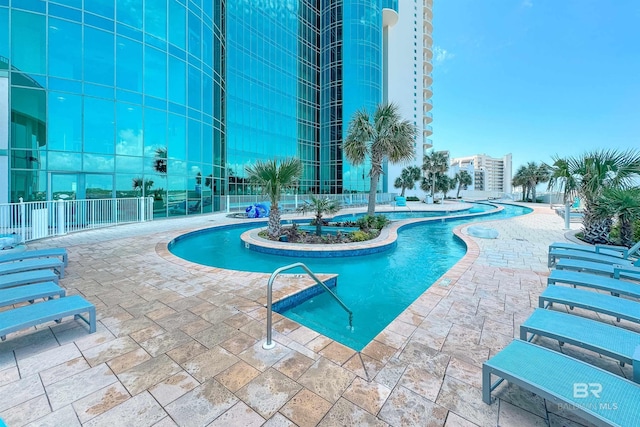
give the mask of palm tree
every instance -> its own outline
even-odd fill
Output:
[[[154,170],[161,175],[167,175],[167,148],[161,147],[156,149],[155,153],[155,157],[153,165]]]
[[[589,243],[607,243],[612,223],[611,217],[596,209],[597,201],[605,189],[627,189],[640,174],[640,151],[631,149],[625,151],[604,149],[585,153],[578,157],[571,157],[564,159],[554,157],[554,172],[552,176],[557,176],[561,178],[554,178],[555,182],[561,181],[565,183],[564,190],[566,197],[568,192],[573,192],[581,197],[584,203],[583,223],[584,229],[584,240]]]
[[[414,190],[416,181],[420,180],[421,176],[421,172],[419,167],[415,166],[411,166],[406,168],[401,171],[401,175],[395,180],[394,185],[395,188],[401,188],[401,192],[400,196],[404,197],[405,193],[405,189]]]
[[[528,194],[528,180],[526,174],[527,168],[523,165],[521,165],[513,176],[512,180],[512,184],[515,188],[519,186],[522,187],[522,202],[526,201]]]
[[[446,194],[451,190],[455,189],[456,184],[454,179],[450,178],[447,174],[442,174],[437,176],[436,175],[435,189],[439,192],[443,192],[443,201],[445,197],[446,199]]]
[[[633,246],[633,225],[634,221],[640,218],[640,187],[637,187],[629,189],[609,188],[604,189],[601,195],[595,204],[595,210],[598,215],[603,217],[612,216],[617,217],[620,227],[620,243],[628,247]]]
[[[278,205],[282,191],[294,187],[302,173],[302,166],[300,160],[293,158],[287,158],[278,163],[276,159],[264,162],[259,160],[253,165],[246,167],[246,171],[249,181],[260,187],[264,195],[268,196],[271,204],[270,208],[267,233],[273,239],[279,238],[281,231],[281,224],[279,207]]]
[[[536,195],[536,188],[538,184],[548,182],[550,178],[550,173],[549,169],[547,165],[543,163],[539,165],[535,162],[529,162],[525,168],[525,177],[531,196],[531,201],[535,203],[537,198]]]
[[[437,176],[446,173],[449,167],[449,158],[447,152],[432,150],[429,154],[424,156],[422,169],[427,173],[427,181],[431,183],[431,195],[433,198],[435,191],[435,187],[437,179]],[[426,192],[427,188],[422,187]]]
[[[462,188],[466,190],[468,186],[472,184],[472,178],[470,174],[466,171],[462,170],[455,174],[454,183],[457,183],[457,189],[456,198],[459,198],[459,195]]]
[[[340,211],[340,204],[335,200],[325,197],[316,197],[311,194],[310,201],[306,201],[299,209],[303,214],[309,211],[315,213],[316,235],[321,236],[322,229],[323,215],[326,214],[330,215]]]
[[[383,173],[383,164],[385,159],[392,163],[407,162],[414,159],[414,143],[417,133],[415,126],[409,120],[403,120],[398,111],[398,105],[392,104],[379,104],[371,118],[366,109],[358,110],[351,119],[343,147],[343,151],[348,161],[355,165],[363,164],[366,158],[370,157],[371,167],[369,173],[370,185],[367,215],[375,215],[375,197],[379,178]]]

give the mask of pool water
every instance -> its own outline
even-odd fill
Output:
[[[424,218],[445,216],[460,215],[470,212],[471,208],[459,211],[399,211],[377,212],[377,213],[385,216],[391,221],[419,218]],[[353,214],[349,214],[339,215],[332,218],[330,222],[357,221],[359,218],[364,217],[367,213],[355,213]],[[489,205],[483,205],[477,204],[472,208],[474,213],[483,212],[494,209]]]
[[[504,204],[504,210],[487,217],[424,222],[403,227],[399,230],[396,247],[387,251],[370,255],[340,258],[305,258],[304,263],[315,273],[338,273],[338,285],[335,292],[353,312],[353,328],[348,327],[348,316],[341,306],[325,292],[282,313],[293,320],[358,351],[365,346],[441,276],[461,259],[466,251],[465,244],[452,234],[452,230],[460,224],[491,219],[502,219],[528,213],[532,209]],[[170,246],[170,251],[175,255],[196,263],[228,269],[270,273],[283,266],[298,261],[294,258],[260,253],[246,249],[241,243],[240,236],[244,231],[257,227],[255,223],[247,226],[214,228],[186,236]]]

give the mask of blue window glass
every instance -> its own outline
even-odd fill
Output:
[[[145,0],[145,31],[163,40],[166,40],[167,16],[167,4],[166,0]]]
[[[94,26],[108,31],[113,32],[114,30],[114,21],[96,15],[85,13],[84,16],[84,21],[86,25]]]
[[[89,96],[101,98],[114,99],[114,88],[111,86],[107,86],[97,85],[84,82],[84,94]]]
[[[169,130],[168,139],[169,143],[168,150],[168,158],[184,160],[186,159],[186,120],[184,117],[173,114],[169,114]]]
[[[74,9],[63,6],[53,4],[49,4],[49,16],[59,17],[71,20],[80,23],[82,22],[82,11]]]
[[[169,5],[169,42],[179,47],[184,50],[186,49],[186,11],[185,6],[181,4],[176,0],[170,0]]]
[[[114,172],[114,156],[110,155],[88,154],[84,154],[83,159],[83,170],[89,172]],[[87,183],[87,189],[94,187]],[[85,179],[89,180],[90,174]],[[103,196],[111,197],[111,194]]]
[[[210,17],[214,16],[213,15],[213,3],[215,2],[209,1],[204,1],[203,4],[203,10],[206,15]]]
[[[46,5],[44,1],[40,0],[22,0],[13,3],[13,7],[40,13],[45,13],[46,9]]]
[[[45,16],[16,10],[12,10],[11,42],[12,64],[18,70],[28,73],[45,74],[46,52],[46,31]]]
[[[116,103],[116,154],[130,156],[143,156],[143,139],[142,116],[142,110],[140,106],[124,103]]]
[[[172,56],[169,56],[169,76],[168,80],[169,90],[169,100],[176,103],[184,105],[186,104],[186,64],[182,61]]]
[[[194,120],[189,120],[188,125],[188,139],[187,143],[188,149],[188,161],[202,162],[202,147],[201,126],[201,122]]]
[[[202,57],[201,56],[201,41],[202,37],[201,22],[199,18],[193,13],[189,11],[188,22],[188,39],[189,43],[188,48],[188,52],[198,58]]]
[[[84,152],[113,154],[114,150],[114,102],[90,97],[84,97]]]
[[[142,104],[142,95],[138,93],[131,92],[124,90],[116,90],[116,99],[127,102],[137,104]]]
[[[202,61],[210,67],[213,67],[213,35],[212,30],[208,27],[203,25],[202,48],[203,49],[202,54]]]
[[[51,91],[48,95],[48,147],[53,150],[76,151],[81,151],[82,147],[82,122],[80,118],[82,117],[82,96],[56,92]]]
[[[84,53],[84,59],[85,81],[112,86],[114,85],[114,34],[85,26]]]
[[[142,32],[140,31],[119,23],[117,23],[117,33],[141,42],[143,37],[142,36]]]
[[[49,89],[52,90],[57,91],[74,92],[79,94],[82,93],[82,81],[76,81],[49,77],[48,82],[49,80]]]
[[[166,98],[166,87],[167,77],[166,79],[167,57],[165,53],[145,45],[144,72],[144,83],[145,93],[148,95],[160,98]]]
[[[199,110],[201,107],[201,100],[202,96],[201,91],[201,72],[195,68],[189,65],[188,76],[188,106],[195,109]]]
[[[142,29],[142,22],[143,0],[116,0],[116,17],[117,21],[124,23],[138,29]]]
[[[117,87],[138,92],[142,92],[142,44],[124,37],[117,36],[116,47],[116,83]]]
[[[54,1],[56,3],[65,5],[77,8],[82,8],[82,0],[51,0]]]
[[[0,58],[0,69],[8,69],[8,59],[10,55],[9,48],[9,36],[8,31],[9,27],[8,18],[8,9],[0,8]]]
[[[202,144],[202,159],[203,163],[208,164],[213,164],[213,140],[212,127],[207,125],[203,125]]]
[[[80,169],[82,164],[82,157],[81,153],[48,151],[48,159],[49,171],[76,171]]]
[[[92,13],[105,17],[105,18],[114,19],[114,0],[88,0],[84,2],[85,4],[85,10]]]
[[[203,78],[203,93],[202,97],[203,101],[203,112],[206,114],[213,115],[213,81],[211,77],[205,75]]]
[[[116,172],[121,173],[139,173],[143,168],[143,158],[141,157],[120,156],[116,156]]]
[[[49,18],[49,75],[78,80],[82,80],[82,25],[59,19]]]
[[[144,108],[144,153],[145,157],[153,158],[156,154],[156,150],[160,148],[166,148],[167,117],[166,112],[148,108]]]

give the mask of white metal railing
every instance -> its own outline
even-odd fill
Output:
[[[0,204],[0,235],[18,235],[23,242],[85,230],[121,224],[148,221],[153,219],[153,197],[145,198],[126,198],[46,201]]]
[[[226,195],[226,208],[227,212],[244,212],[249,205],[260,203],[268,203],[268,197],[261,195]],[[325,194],[317,195],[317,197],[326,197],[339,202],[341,206],[345,208],[368,205],[369,193],[346,193],[344,194]],[[285,212],[295,211],[307,201],[310,200],[311,195],[305,194],[297,194],[295,195],[285,195],[280,198],[279,205],[280,209]],[[398,194],[396,193],[376,193],[376,204],[390,204]]]

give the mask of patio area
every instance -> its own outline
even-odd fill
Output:
[[[468,237],[465,225],[455,231],[468,244],[467,254],[359,353],[292,321],[274,313],[274,350],[261,349],[266,335],[266,285],[269,274],[232,271],[193,264],[171,255],[165,246],[173,237],[196,229],[243,221],[219,214],[150,222],[72,234],[32,243],[29,248],[67,247],[70,263],[60,284],[71,294],[81,294],[97,306],[98,331],[90,335],[83,323],[67,319],[9,336],[0,346],[0,417],[10,426],[317,426],[577,426],[582,424],[559,406],[505,382],[495,392],[491,407],[481,401],[481,364],[519,335],[519,326],[537,306],[537,296],[546,286],[548,244],[564,240],[563,220],[547,205],[531,205],[535,213],[511,219],[481,223],[499,231],[497,240]],[[561,349],[629,379],[632,370],[604,357],[567,345]],[[292,275],[278,281],[274,299],[306,283],[301,278]],[[558,350],[557,342],[537,340]]]

